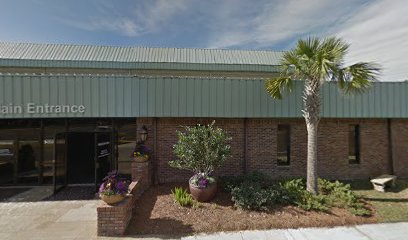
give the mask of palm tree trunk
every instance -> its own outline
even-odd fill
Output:
[[[320,81],[316,79],[310,79],[305,82],[305,86],[303,99],[304,105],[303,115],[305,119],[307,128],[308,135],[307,150],[307,190],[313,194],[317,194],[318,190],[317,181],[318,178],[317,173],[317,133],[318,125],[320,118],[320,98],[319,94],[320,90]]]
[[[318,176],[317,175],[317,130],[318,124],[314,123],[310,123],[308,124],[307,125],[308,136],[307,147],[307,191],[311,192],[313,194],[317,194],[318,190],[317,183]]]

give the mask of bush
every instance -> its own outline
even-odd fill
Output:
[[[266,191],[256,184],[252,184],[247,182],[243,182],[240,186],[236,187],[233,188],[231,192],[232,197],[232,201],[234,201],[235,205],[245,209],[261,210],[265,210],[265,206],[268,201],[268,199]]]
[[[306,191],[306,180],[302,178],[303,179],[296,179],[284,181],[279,184],[282,193],[281,197],[285,200],[281,203],[291,204],[299,207],[305,210],[327,211],[329,209],[326,205],[326,200],[323,196],[319,195],[314,195]]]
[[[297,179],[281,181],[280,183],[266,185],[265,176],[258,173],[237,177],[231,177],[223,178],[224,182],[224,186],[226,190],[231,192],[232,198],[236,206],[246,209],[259,210],[267,210],[271,205],[275,204],[294,205],[305,210],[327,211],[332,207],[347,208],[352,214],[360,216],[366,216],[371,214],[370,210],[366,209],[362,203],[360,203],[358,198],[351,190],[350,185],[339,182],[331,182],[320,178],[318,184],[321,194],[314,195],[306,191],[306,183],[305,179]]]
[[[221,182],[222,180],[224,188],[227,192],[231,192],[233,188],[240,186],[243,182],[255,183],[260,185],[261,186],[266,185],[265,181],[267,178],[265,175],[260,172],[255,171],[251,173],[246,175],[238,176],[227,176],[221,177]]]
[[[349,184],[345,184],[338,181],[333,182],[323,179],[319,179],[318,182],[319,189],[322,194],[326,195],[327,200],[331,206],[339,207],[348,209],[352,214],[360,216],[367,216],[371,215],[371,211],[365,208],[364,205],[360,202],[358,197],[354,193],[351,189],[351,187]]]
[[[194,201],[192,197],[187,191],[187,189],[186,189],[175,187],[174,192],[172,189],[172,193],[175,200],[177,202],[182,206],[192,206],[194,205]]]

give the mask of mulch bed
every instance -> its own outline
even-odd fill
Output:
[[[24,192],[31,189],[29,188],[1,188],[0,191],[0,202],[4,202],[8,200],[7,199],[23,192]]]
[[[219,190],[215,199],[208,203],[200,203],[198,207],[182,207],[175,203],[171,191],[176,186],[188,187],[187,185],[179,184],[166,184],[164,185],[154,186],[147,190],[137,202],[135,208],[132,219],[127,230],[127,234],[132,235],[155,235],[184,236],[203,232],[207,233],[223,231],[251,230],[258,229],[289,228],[314,227],[322,227],[346,225],[352,225],[377,222],[376,216],[366,217],[361,217],[355,216],[344,209],[335,208],[326,213],[310,211],[305,211],[296,207],[290,206],[277,206],[268,212],[247,211],[234,207],[229,193]]]

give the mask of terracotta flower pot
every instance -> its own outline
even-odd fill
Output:
[[[211,200],[215,197],[217,190],[217,183],[215,182],[211,184],[206,188],[199,188],[194,185],[190,183],[189,184],[189,189],[191,194],[193,198],[199,202],[207,202]]]
[[[115,194],[117,195],[108,195],[100,194],[100,196],[101,200],[102,200],[106,203],[110,205],[120,202],[126,197],[123,195]]]

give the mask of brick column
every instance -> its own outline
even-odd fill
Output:
[[[154,184],[153,177],[157,172],[157,151],[156,146],[157,138],[156,140],[157,129],[155,129],[155,124],[156,122],[154,118],[138,118],[136,119],[137,129],[137,136],[139,140],[139,132],[142,128],[143,126],[146,127],[148,134],[147,139],[144,143],[145,146],[149,147],[153,151],[151,155],[150,156],[149,162],[149,166],[147,167],[149,179],[147,183],[147,186]],[[142,164],[140,167],[142,170],[144,167]],[[132,180],[134,175],[132,170]],[[135,168],[132,165],[132,169]]]
[[[131,169],[132,181],[137,181],[141,184],[141,188],[146,189],[152,184],[152,176],[151,178],[152,170],[152,165],[150,160],[149,160],[145,162],[132,162],[131,165]]]

